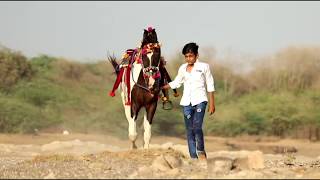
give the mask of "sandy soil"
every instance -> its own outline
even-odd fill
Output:
[[[311,142],[306,140],[282,139],[271,137],[251,137],[245,136],[233,138],[211,137],[205,137],[208,160],[219,152],[223,151],[227,152],[250,151],[261,151],[263,154],[264,164],[265,168],[258,170],[235,170],[229,171],[222,176],[208,174],[208,163],[204,166],[201,161],[192,162],[185,154],[171,148],[151,148],[147,150],[142,149],[142,136],[137,140],[138,150],[129,150],[130,145],[128,140],[120,139],[109,135],[89,134],[71,134],[67,135],[48,133],[41,133],[38,135],[0,134],[0,178],[320,178],[320,142]],[[181,138],[160,136],[153,136],[151,141],[152,147],[162,147],[166,144],[176,145],[186,149],[186,140]],[[184,162],[175,168],[171,166],[167,169],[160,164],[161,158],[168,156],[178,162]],[[289,160],[293,163],[284,163]]]

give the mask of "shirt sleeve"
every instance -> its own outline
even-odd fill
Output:
[[[180,66],[179,71],[178,69],[178,73],[174,80],[168,83],[169,85],[172,89],[176,89],[180,87],[184,81],[183,67],[182,69],[182,67],[184,66]]]
[[[213,77],[211,73],[209,64],[207,64],[205,73],[205,77],[206,81],[207,89],[208,92],[212,92],[215,91],[214,82],[214,81]]]

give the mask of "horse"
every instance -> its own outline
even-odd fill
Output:
[[[128,136],[131,143],[131,149],[137,149],[135,142],[137,138],[136,122],[140,109],[145,108],[144,118],[143,122],[144,128],[144,141],[143,148],[148,150],[151,137],[151,129],[154,116],[157,106],[159,95],[163,81],[161,78],[160,66],[161,60],[161,48],[157,38],[157,34],[154,28],[149,27],[148,29],[144,29],[143,37],[140,48],[130,49],[128,54],[128,49],[124,59],[127,58],[127,65],[123,67],[121,77],[121,84],[120,82],[121,97],[125,111],[126,118],[129,124],[128,131]],[[120,64],[116,63],[116,58],[109,56],[108,58],[119,77],[119,74],[121,69]]]

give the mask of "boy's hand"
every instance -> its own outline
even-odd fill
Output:
[[[162,85],[161,89],[169,89],[170,88],[169,84],[167,84],[163,86]]]
[[[215,105],[212,105],[210,104],[208,109],[209,115],[212,115],[215,111]]]
[[[214,96],[214,92],[210,92],[208,93],[209,95],[209,108],[208,109],[209,115],[212,115],[215,111],[215,107]]]

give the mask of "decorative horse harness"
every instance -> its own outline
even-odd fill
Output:
[[[159,70],[160,59],[157,66],[152,66],[151,59],[149,56],[150,62],[148,67],[144,67],[142,60],[142,55],[147,55],[145,54],[153,53],[154,49],[159,48],[160,48],[160,44],[158,43],[148,43],[142,48],[138,48],[136,49],[130,54],[128,54],[128,50],[124,56],[127,57],[131,57],[129,66],[134,66],[133,64],[135,61],[142,66],[143,77],[146,84],[147,86],[147,79],[149,79],[149,85],[148,87],[142,86],[144,85],[139,84],[134,80],[133,75],[131,76],[135,84],[139,87],[146,90],[147,91],[152,94],[151,90],[150,90],[153,85],[154,82],[150,82],[150,80],[156,81],[159,82],[161,77],[161,74]],[[131,75],[133,72],[134,71],[131,71]],[[130,49],[129,52],[130,53]]]
[[[147,55],[145,54],[152,53],[156,48],[160,48],[161,45],[158,43],[150,43],[145,45],[141,48],[131,49],[126,50],[122,57],[122,61],[119,65],[120,72],[117,77],[117,79],[111,92],[110,91],[110,96],[115,96],[115,91],[118,87],[122,79],[123,74],[125,74],[125,80],[127,87],[127,101],[124,105],[131,105],[130,94],[130,74],[129,74],[131,71],[131,77],[135,84],[137,86],[147,91],[153,96],[152,92],[151,91],[151,87],[154,86],[150,84],[150,80],[153,80],[153,84],[155,82],[159,83],[160,82],[161,74],[159,69],[160,59],[157,66],[152,66],[151,59],[149,58],[150,60],[149,67],[144,67],[142,60],[142,55]],[[136,64],[141,64],[142,66],[143,77],[146,84],[148,85],[146,79],[149,79],[149,86],[147,87],[137,83],[134,79],[133,76],[133,72],[131,69],[133,65],[134,67],[134,62],[136,62]]]

